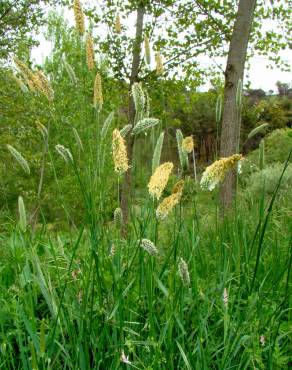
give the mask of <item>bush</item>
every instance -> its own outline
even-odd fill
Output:
[[[247,182],[248,184],[246,190],[249,194],[256,195],[260,194],[264,190],[266,194],[271,195],[276,187],[277,185],[283,170],[283,163],[275,163],[259,171],[258,171],[250,175]],[[283,176],[280,187],[280,191],[288,191],[292,186],[292,165],[290,164],[287,168]]]
[[[275,130],[265,138],[265,165],[276,163],[274,162],[280,162],[284,163],[286,160],[292,147],[292,128],[286,128],[284,129],[279,129]],[[247,159],[253,164],[257,166],[259,165],[259,149],[256,149],[248,155]]]

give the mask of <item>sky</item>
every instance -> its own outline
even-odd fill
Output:
[[[245,83],[250,82],[250,87],[254,89],[262,89],[267,92],[270,90],[276,91],[276,82],[279,81],[288,83],[292,85],[292,73],[282,71],[277,66],[272,69],[268,68],[269,62],[267,58],[256,54],[254,57],[250,59],[250,67],[246,72]],[[37,36],[39,43],[38,47],[33,48],[32,53],[32,58],[37,64],[41,64],[47,56],[49,56],[52,50],[52,46],[49,42],[45,40],[43,36],[40,34]],[[202,66],[207,68],[215,64],[220,66],[225,70],[226,58],[218,58],[212,59],[202,56],[198,60]],[[287,50],[281,51],[280,56],[292,66],[292,50]],[[73,11],[66,9],[63,15],[70,25],[74,26],[74,20]],[[130,33],[132,27],[134,35],[134,16],[131,18],[126,21],[130,23]],[[211,84],[207,83],[198,90],[204,91],[209,89],[210,85]],[[266,27],[271,27],[270,21],[267,21]],[[154,64],[152,68],[155,68]]]

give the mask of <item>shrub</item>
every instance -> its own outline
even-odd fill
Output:
[[[276,187],[282,173],[283,169],[283,163],[275,163],[259,171],[258,171],[250,175],[247,182],[248,184],[246,190],[249,193],[253,195],[257,195],[261,193],[264,188],[265,194],[271,195]],[[280,191],[288,191],[292,186],[292,165],[290,164],[287,168],[283,176],[280,187]]]
[[[280,162],[284,163],[287,158],[292,147],[292,128],[286,128],[284,129],[279,129],[275,130],[265,138],[265,164],[271,164],[276,162]],[[252,163],[257,166],[259,165],[259,149],[256,149],[248,155],[248,160]]]

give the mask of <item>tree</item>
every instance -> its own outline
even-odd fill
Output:
[[[241,106],[237,98],[242,92],[237,90],[241,88],[240,83],[243,79],[244,69],[246,58],[249,38],[252,26],[256,2],[256,0],[239,0],[238,10],[236,18],[230,43],[226,69],[225,72],[225,87],[224,92],[223,115],[220,150],[221,157],[227,157],[239,151],[240,129],[240,114]],[[220,196],[223,210],[231,205],[235,193],[236,177],[234,172],[230,172],[227,176],[220,192]]]
[[[230,24],[236,17],[235,9],[236,1],[232,0],[221,2],[217,0],[181,0],[177,1],[169,0],[157,1],[142,0],[132,0],[116,3],[106,0],[85,9],[85,13],[103,32],[95,34],[95,41],[99,44],[99,48],[106,56],[109,62],[110,68],[117,79],[131,85],[134,55],[137,46],[140,51],[139,56],[139,64],[136,69],[135,80],[142,81],[148,86],[152,86],[153,81],[162,78],[156,75],[152,65],[147,64],[141,53],[143,36],[148,36],[153,50],[162,54],[164,58],[164,72],[162,77],[166,78],[171,75],[176,79],[177,67],[182,68],[189,80],[200,79],[205,73],[196,60],[199,55],[207,55],[211,57],[225,56],[226,52],[223,46],[230,42],[232,35]],[[289,22],[289,18],[286,5],[282,1],[269,7],[264,0],[258,0],[258,6],[254,14],[256,20],[253,24],[253,28],[249,27],[250,45],[249,56],[257,51],[264,55],[269,55],[274,62],[281,63],[280,59],[275,57],[278,51],[286,45],[288,41],[287,35],[281,33],[266,31],[262,29],[263,20],[271,18],[282,20],[284,24]],[[130,37],[129,28],[124,20],[141,6],[144,8],[143,29],[140,39]],[[118,14],[122,22],[119,32],[115,29],[115,20]],[[127,181],[130,188],[130,172],[126,178],[126,183],[122,189],[122,193],[127,187]],[[131,118],[133,105],[129,104],[129,122],[134,123]],[[132,139],[128,146],[130,158],[132,155]],[[106,37],[104,37],[104,25],[108,31]],[[127,208],[126,202],[123,201],[123,209]],[[246,60],[247,48],[244,54]]]
[[[141,46],[143,38],[143,23],[145,11],[145,8],[142,1],[137,10],[136,27],[135,39],[134,41],[132,55],[132,63],[129,88],[129,94],[131,91],[131,89],[134,83],[138,81],[139,68],[141,60]],[[125,181],[123,184],[121,195],[121,206],[126,224],[128,219],[128,211],[129,199],[132,186],[131,185],[131,172],[127,170]],[[134,101],[132,96],[130,96],[128,108],[129,122],[132,125],[134,125],[135,117],[136,112],[135,111]],[[128,141],[128,156],[130,161],[132,157],[133,145],[134,140],[132,135]]]
[[[42,0],[1,0],[0,9],[0,59],[7,59],[9,53],[16,53],[21,46],[25,46],[27,48],[35,44],[35,40],[33,39],[31,31],[34,30],[44,22],[45,6],[48,4],[53,5],[56,1]]]
[[[276,85],[277,87],[279,96],[284,96],[288,95],[289,88],[289,84],[287,83],[283,83],[279,81],[277,81]]]
[[[104,61],[107,65],[111,75],[124,86],[126,81],[130,90],[134,81],[143,81],[145,85],[151,89],[152,83],[171,76],[176,78],[178,66],[183,67],[186,77],[191,80],[202,78],[203,72],[196,61],[196,57],[200,55],[208,55],[212,57],[225,55],[225,51],[222,46],[230,40],[231,34],[230,22],[234,19],[235,0],[229,0],[222,3],[217,0],[197,0],[194,4],[194,0],[164,0],[159,2],[146,0],[131,0],[120,2],[113,2],[109,0],[98,2],[91,2],[92,5],[86,7],[84,2],[84,11],[91,23],[90,30],[96,25],[93,31],[94,38],[100,54],[104,55]],[[261,31],[261,19],[271,16],[271,9],[265,9],[264,2],[259,0],[259,9],[257,19],[252,30],[252,46],[263,53],[268,53],[271,49],[274,53],[285,44],[285,35],[269,34],[268,39]],[[164,75],[157,75],[152,64],[146,63],[142,49],[143,37],[148,36],[153,51],[161,53],[164,57]],[[135,12],[137,13],[136,34],[134,39],[129,32],[130,28],[124,20]],[[123,193],[131,188],[131,175],[130,171],[122,188],[122,201],[124,209],[128,208],[127,195],[124,197]],[[277,18],[286,19],[285,7],[274,5],[273,16]],[[130,97],[128,107],[129,121],[132,125],[135,114],[133,103]],[[40,13],[42,8],[37,6],[40,2],[30,2],[22,0],[16,4],[32,4],[36,6],[32,9],[39,9]],[[128,136],[128,144],[129,156],[132,157],[133,143],[132,137]],[[118,30],[115,26],[115,20],[120,14],[121,24]],[[67,6],[70,1],[59,1]],[[108,31],[105,37],[104,28]],[[260,42],[265,38],[266,42]]]

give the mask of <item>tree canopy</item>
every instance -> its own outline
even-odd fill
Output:
[[[44,16],[47,10],[47,7],[56,3],[56,1],[42,0],[1,0],[0,9],[0,60],[6,60],[9,54],[18,52],[20,48],[26,50],[36,43],[33,32],[35,32],[39,26],[45,22]]]

